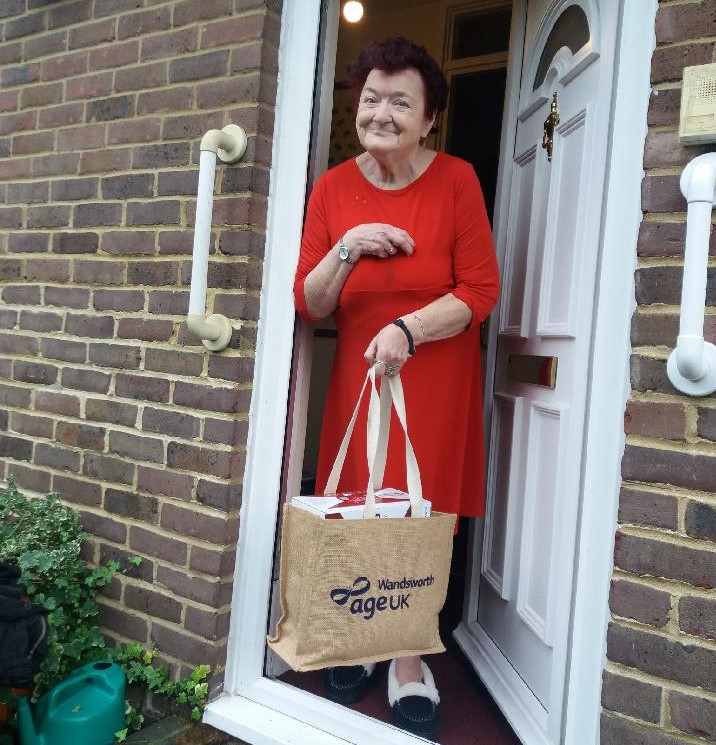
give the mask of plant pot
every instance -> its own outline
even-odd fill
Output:
[[[15,710],[17,697],[22,696],[26,696],[31,697],[33,690],[30,686],[30,688],[6,688],[0,689],[0,724],[4,724],[10,722]]]

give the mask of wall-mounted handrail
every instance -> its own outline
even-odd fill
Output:
[[[680,327],[676,345],[667,362],[667,374],[674,387],[690,396],[706,396],[716,391],[716,346],[704,340],[703,336],[711,215],[716,199],[716,152],[695,157],[685,168],[680,179],[680,188],[688,204],[685,253],[682,289]]]
[[[247,139],[244,130],[237,125],[231,124],[220,130],[210,130],[203,137],[200,144],[200,164],[192,260],[192,272],[187,327],[195,335],[200,338],[205,346],[212,351],[220,351],[229,344],[232,333],[231,322],[221,314],[206,315],[206,305],[208,262],[211,234],[215,176],[217,156],[225,163],[234,163],[242,157],[246,149]]]

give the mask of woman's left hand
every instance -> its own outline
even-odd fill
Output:
[[[384,375],[391,376],[398,373],[408,359],[408,343],[405,333],[397,326],[391,323],[383,328],[371,341],[364,354],[364,358],[368,366],[376,365],[376,374],[379,378]]]

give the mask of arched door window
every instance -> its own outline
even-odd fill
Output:
[[[559,50],[565,47],[574,55],[590,41],[590,32],[588,18],[582,7],[578,5],[571,5],[561,14],[552,29],[544,46],[537,69],[533,86],[533,90],[537,90],[543,83],[553,59]]]

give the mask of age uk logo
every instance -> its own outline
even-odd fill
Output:
[[[351,614],[361,616],[366,620],[372,619],[376,612],[391,611],[396,611],[410,608],[409,601],[411,593],[400,592],[392,594],[370,595],[371,583],[367,577],[359,576],[355,580],[351,588],[336,588],[330,591],[330,598],[338,605],[342,606],[347,605]],[[379,580],[378,585],[380,590],[401,590],[429,586],[435,581],[431,576],[420,579],[409,579],[405,578],[397,581]]]

